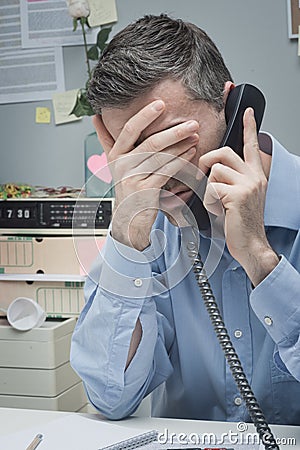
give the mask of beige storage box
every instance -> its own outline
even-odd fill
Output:
[[[39,396],[52,397],[56,396],[80,381],[80,379],[71,367],[69,362],[54,369],[34,369],[12,368],[0,368],[0,394],[20,395]]]
[[[5,318],[0,318],[0,407],[12,407],[56,410],[77,411],[85,406],[87,401],[82,382],[70,365],[69,359],[71,338],[76,322],[76,318],[47,318],[42,326],[25,332],[16,330],[10,326]]]
[[[18,331],[11,327],[5,318],[0,318],[0,407],[43,409],[67,411],[77,411],[86,405],[87,399],[81,380],[70,366],[70,344],[73,331],[77,320],[73,318],[58,319],[48,318],[42,326],[28,331]]]
[[[91,265],[96,258],[105,241],[105,236],[82,236],[66,237],[62,236],[46,237],[16,236],[0,236],[0,273],[11,274],[62,274],[85,275],[90,271]]]
[[[87,397],[82,382],[80,382],[55,397],[22,396],[20,395],[0,395],[0,406],[2,407],[27,409],[68,411],[75,412],[80,411],[85,409],[87,404]]]
[[[71,337],[76,323],[75,318],[63,319],[47,319],[41,327],[24,332],[16,330],[9,325],[3,317],[0,321],[0,367],[19,368],[53,369],[69,361]]]
[[[77,317],[84,305],[84,296],[83,292],[84,282],[80,281],[73,282],[69,281],[49,281],[45,280],[37,281],[2,281],[0,276],[0,307],[6,309],[7,309],[10,303],[17,297],[28,297],[34,300],[42,306],[48,316],[55,317]]]

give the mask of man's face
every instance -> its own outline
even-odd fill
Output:
[[[127,121],[145,106],[155,100],[162,99],[165,104],[165,109],[162,114],[143,131],[140,136],[139,143],[155,133],[189,120],[196,120],[199,124],[199,141],[196,147],[197,151],[191,163],[197,167],[200,156],[211,150],[218,148],[225,132],[226,127],[224,115],[224,110],[219,113],[205,102],[197,100],[191,100],[181,82],[167,79],[159,84],[150,92],[139,99],[134,100],[128,107],[120,109],[116,108],[104,108],[102,112],[102,117],[104,124],[112,137],[116,140]],[[174,200],[179,198],[181,204],[188,201],[193,194],[190,184],[186,185],[187,174],[177,174],[168,180],[162,191],[160,198],[160,203],[161,209],[165,211],[172,210],[178,206]],[[189,173],[189,178],[196,176]]]

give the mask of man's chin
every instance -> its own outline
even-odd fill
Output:
[[[192,191],[186,191],[179,195],[169,194],[165,194],[160,197],[160,209],[164,214],[173,226],[181,227],[189,225],[182,211],[186,208],[186,204],[192,195]]]
[[[180,205],[180,207],[174,208],[172,209],[160,207],[160,209],[167,218],[172,225],[179,227],[184,227],[189,225],[189,224],[183,213],[184,205]]]

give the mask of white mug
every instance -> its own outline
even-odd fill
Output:
[[[40,327],[46,319],[46,314],[42,307],[38,303],[33,300],[29,298],[23,297],[18,297],[11,302],[6,312],[7,314],[7,319],[11,326],[16,329],[22,331],[26,331],[36,327]]]

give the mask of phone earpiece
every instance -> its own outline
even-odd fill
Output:
[[[260,128],[264,113],[266,103],[263,93],[256,87],[249,84],[241,84],[231,90],[228,95],[225,107],[225,116],[227,127],[225,134],[221,143],[221,146],[229,146],[243,159],[243,117],[245,110],[249,107],[253,108],[258,131]]]

